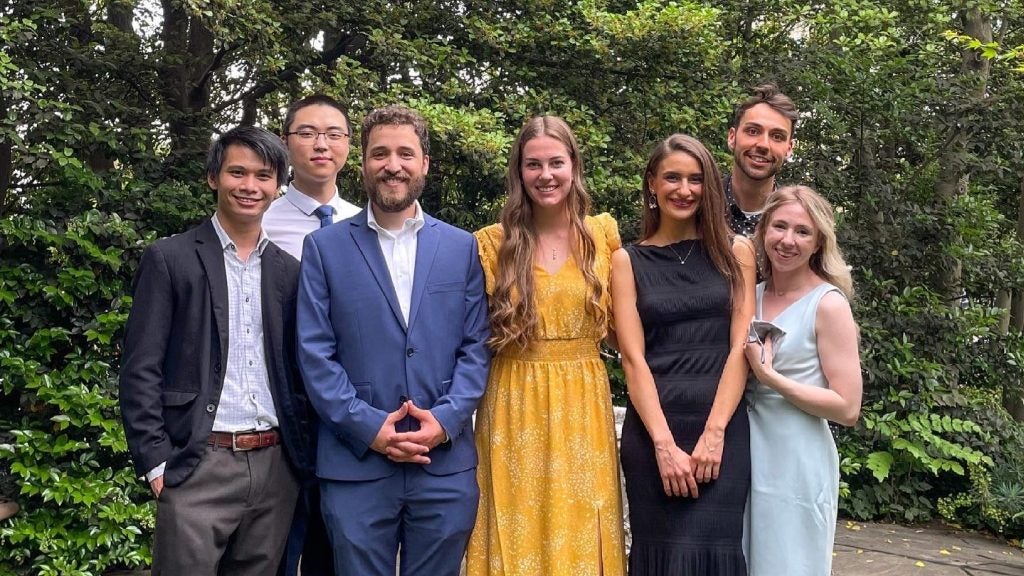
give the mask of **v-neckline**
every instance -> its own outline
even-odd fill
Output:
[[[534,267],[544,272],[548,277],[554,277],[560,275],[562,271],[566,268],[573,259],[570,257],[565,260],[555,271],[548,270],[545,266],[537,262],[534,263]]]
[[[774,324],[780,317],[796,305],[813,293],[826,282],[823,281],[815,285],[797,299],[787,305],[781,310],[770,320],[764,317],[763,310],[763,303],[764,295],[767,291],[767,285],[763,288],[761,301],[759,304],[760,319]]]

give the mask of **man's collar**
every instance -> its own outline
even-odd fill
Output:
[[[303,213],[308,216],[312,215],[315,210],[322,205],[318,201],[295,187],[293,183],[289,183],[285,197],[294,206]],[[340,197],[336,186],[333,196],[328,200],[327,204],[335,207],[335,211],[338,212],[337,201]]]
[[[393,235],[405,230],[411,229],[416,232],[423,227],[425,222],[424,216],[420,204],[418,201],[414,201],[415,211],[414,216],[404,221],[402,230],[394,231],[390,231],[378,224],[375,217],[372,202],[368,202],[366,209],[367,215],[367,224],[375,230],[389,233]]]
[[[216,211],[211,219],[212,224],[220,242],[223,250],[226,251],[230,248],[237,250],[236,244],[230,237],[219,221],[219,216]],[[261,225],[260,233],[256,248],[257,253],[261,255],[269,242],[269,239]]]

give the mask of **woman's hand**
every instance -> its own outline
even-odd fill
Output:
[[[691,464],[693,468],[695,478],[697,482],[706,483],[718,479],[721,465],[724,446],[724,431],[711,431],[706,429],[699,438],[691,454]]]
[[[698,498],[697,484],[694,475],[690,456],[673,443],[667,446],[655,448],[657,462],[665,493],[669,496],[691,497]]]
[[[763,376],[773,368],[773,348],[772,339],[769,335],[762,343],[757,340],[747,340],[744,344],[744,352],[751,368],[758,380],[763,383],[768,384]]]

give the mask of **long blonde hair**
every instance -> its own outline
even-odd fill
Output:
[[[722,181],[716,163],[707,148],[697,139],[687,135],[676,133],[660,142],[652,151],[643,176],[643,194],[641,224],[641,242],[656,234],[661,222],[660,209],[651,201],[654,195],[649,183],[656,177],[663,160],[672,153],[680,152],[689,155],[699,164],[703,177],[703,193],[695,218],[696,229],[712,263],[720,274],[734,287],[742,288],[743,278],[740,267],[732,250],[733,235],[725,219],[726,203]]]
[[[600,326],[604,324],[606,315],[602,306],[603,288],[594,270],[596,255],[595,241],[584,223],[590,208],[590,198],[585,186],[583,160],[576,140],[570,128],[561,118],[554,116],[536,116],[527,121],[520,131],[510,153],[505,181],[507,198],[500,217],[503,235],[498,251],[496,283],[493,295],[489,301],[491,334],[488,344],[496,353],[511,344],[524,350],[536,335],[539,320],[534,295],[534,271],[535,253],[538,241],[533,221],[533,204],[525,189],[521,169],[521,160],[524,146],[532,138],[547,136],[560,141],[568,150],[572,164],[572,181],[566,203],[570,224],[570,239],[572,254],[582,271],[588,290],[586,311],[594,316]]]
[[[850,302],[854,296],[852,276],[840,250],[836,239],[834,214],[831,204],[810,187],[801,185],[792,185],[780,188],[770,194],[766,200],[765,208],[755,231],[755,244],[763,278],[767,281],[772,278],[772,265],[766,255],[764,245],[766,228],[770,225],[774,212],[784,205],[795,202],[802,206],[810,218],[817,233],[819,248],[810,258],[809,265],[812,271],[827,282],[839,288]]]

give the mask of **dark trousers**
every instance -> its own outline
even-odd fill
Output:
[[[320,490],[319,483],[313,482],[302,486],[296,507],[295,513],[278,576],[298,576],[301,557],[301,576],[334,576],[333,556],[320,508]]]
[[[466,546],[476,518],[479,495],[475,468],[446,476],[432,476],[419,465],[405,464],[393,476],[371,481],[343,481],[321,480],[323,515],[334,552],[335,571],[338,576],[395,576],[397,559],[401,576],[458,576]]]
[[[281,445],[244,452],[234,452],[228,448],[208,447],[194,472],[181,485],[164,488],[157,502],[156,530],[153,553],[153,576],[270,576],[276,573],[283,552],[298,494],[298,485]]]

